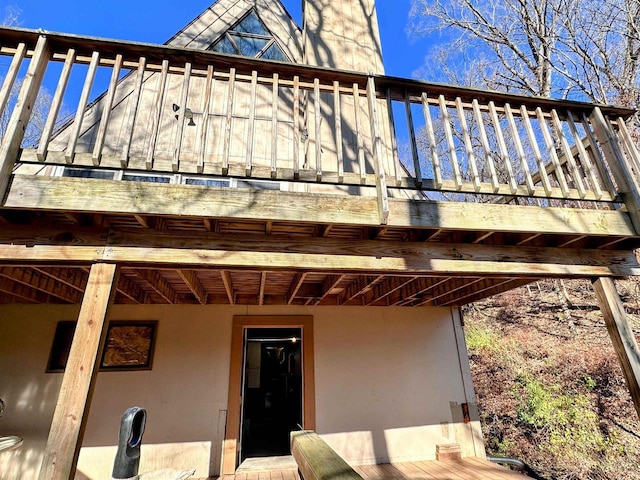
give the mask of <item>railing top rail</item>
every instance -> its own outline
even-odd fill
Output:
[[[71,48],[75,49],[78,56],[90,56],[93,51],[99,51],[103,57],[114,57],[118,54],[124,55],[125,60],[136,61],[141,57],[145,57],[148,63],[159,62],[170,57],[173,65],[190,62],[193,68],[204,68],[211,64],[224,68],[235,68],[238,74],[258,70],[263,74],[277,73],[282,77],[299,77],[301,81],[312,81],[316,78],[330,82],[337,81],[347,84],[357,83],[364,88],[370,75],[363,73],[260,59],[255,59],[200,50],[139,42],[108,39],[79,35],[10,27],[0,27],[0,50],[5,51],[11,44],[25,43],[28,48],[33,49],[40,35],[46,35],[54,51],[65,51]],[[482,103],[492,101],[499,105],[507,103],[537,107],[589,112],[597,105],[605,115],[613,115],[627,117],[634,114],[636,110],[610,105],[599,105],[582,101],[562,100],[500,92],[433,82],[428,82],[375,74],[376,88],[380,95],[388,89],[401,101],[403,92],[417,92],[428,91],[451,98],[460,97],[462,101],[471,101],[475,99]]]

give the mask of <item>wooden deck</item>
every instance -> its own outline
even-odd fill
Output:
[[[507,469],[485,460],[473,457],[469,457],[459,461],[452,460],[448,461],[427,461],[353,467],[366,480],[499,480],[521,480],[529,477]],[[245,474],[223,476],[218,478],[213,477],[209,480],[301,480],[296,470],[271,470],[273,471],[256,472]]]

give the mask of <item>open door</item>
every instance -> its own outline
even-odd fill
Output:
[[[302,365],[301,346],[302,332],[300,328],[246,328],[245,333],[243,383],[240,449],[240,461],[254,457],[281,456],[289,454],[289,435],[292,430],[302,429]]]
[[[240,461],[252,457],[289,455],[289,432],[299,428],[315,430],[315,396],[313,350],[313,318],[309,316],[235,316],[233,323],[228,405],[221,474],[233,474]]]

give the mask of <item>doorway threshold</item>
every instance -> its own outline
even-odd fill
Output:
[[[279,470],[294,469],[298,468],[293,456],[289,455],[284,456],[256,457],[245,459],[236,470],[236,474],[244,474],[263,471]]]

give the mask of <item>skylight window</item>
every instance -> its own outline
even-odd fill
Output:
[[[290,61],[276,42],[274,37],[253,10],[239,22],[228,30],[221,39],[211,46],[209,50],[221,53],[241,55],[249,57],[283,61]]]

